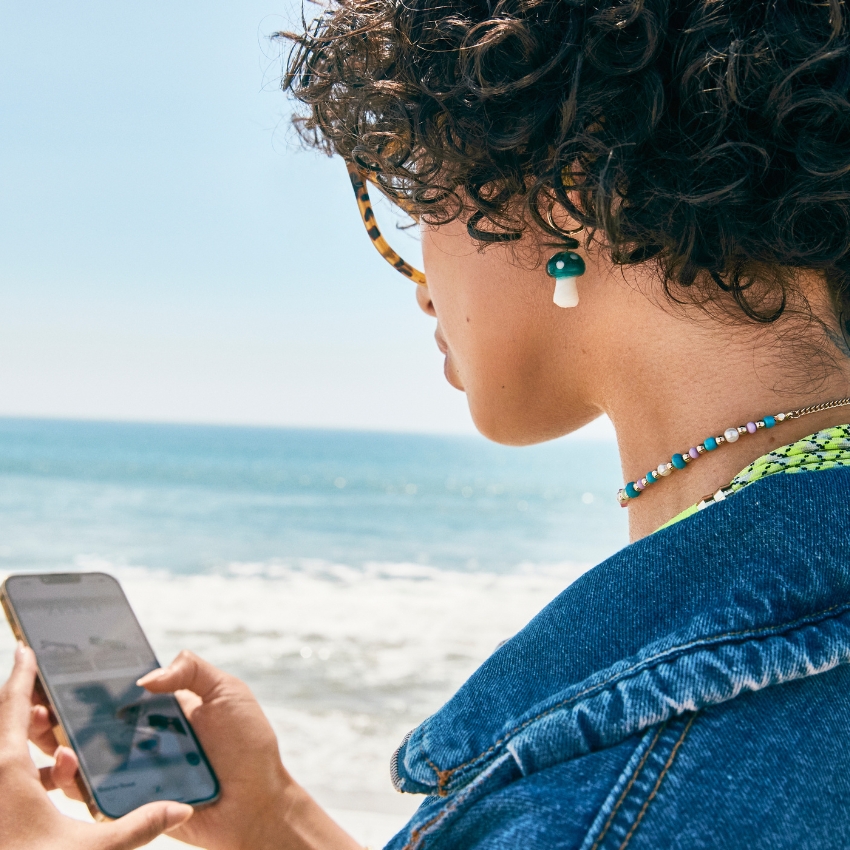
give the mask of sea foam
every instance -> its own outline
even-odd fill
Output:
[[[362,568],[315,560],[286,565],[279,563],[233,563],[222,573],[182,575],[109,564],[97,559],[77,558],[76,569],[106,571],[119,578],[162,664],[186,647],[250,684],[277,732],[284,761],[295,777],[326,804],[340,808],[403,814],[417,802],[396,794],[390,786],[388,761],[405,733],[437,709],[497,646],[520,629],[557,594],[586,569],[588,565],[525,566],[510,574],[452,572],[406,563],[371,563]],[[12,641],[10,632],[2,647],[5,663],[11,662]]]

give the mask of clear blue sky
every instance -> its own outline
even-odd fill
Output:
[[[472,431],[464,397],[445,384],[431,324],[415,307],[413,288],[379,258],[363,234],[342,163],[300,150],[287,121],[290,106],[277,86],[281,63],[265,36],[292,20],[291,3],[136,0],[86,3],[49,2],[6,3],[0,15],[0,414],[173,421],[220,422],[458,432]],[[404,234],[393,237],[416,260],[419,247]]]

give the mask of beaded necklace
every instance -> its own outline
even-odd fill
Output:
[[[736,475],[728,485],[703,498],[663,524],[658,530],[668,527],[738,492],[751,484],[777,473],[799,473],[850,467],[850,423],[827,428],[804,437],[790,444],[779,447],[758,458]]]
[[[753,434],[764,428],[770,429],[783,422],[831,409],[850,406],[850,397],[785,412],[778,413],[773,416],[765,416],[762,420],[748,422],[744,425],[727,428],[722,435],[708,437],[700,444],[691,448],[686,452],[674,454],[669,462],[663,463],[640,479],[628,483],[618,491],[617,497],[621,507],[627,507],[631,501],[639,497],[646,488],[675,471],[685,469],[689,464],[698,459],[704,454],[715,450],[723,444],[736,442],[742,435]],[[725,497],[721,490],[709,498],[720,500]]]

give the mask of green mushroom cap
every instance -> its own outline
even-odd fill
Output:
[[[556,254],[549,260],[546,267],[546,271],[549,276],[557,278],[564,277],[576,277],[581,275],[585,272],[586,268],[584,261],[579,255],[571,251],[564,251]]]

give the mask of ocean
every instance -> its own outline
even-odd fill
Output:
[[[500,642],[512,635],[577,576],[627,543],[626,519],[614,496],[622,478],[614,444],[570,439],[522,449],[495,446],[480,438],[338,431],[0,419],[0,571],[103,570],[119,577],[162,663],[186,646],[249,682],[275,727],[287,768],[325,804],[336,809],[378,813],[402,823],[417,800],[394,793],[389,782],[388,760],[404,734],[439,707]],[[11,663],[11,632],[2,633],[0,663]]]

